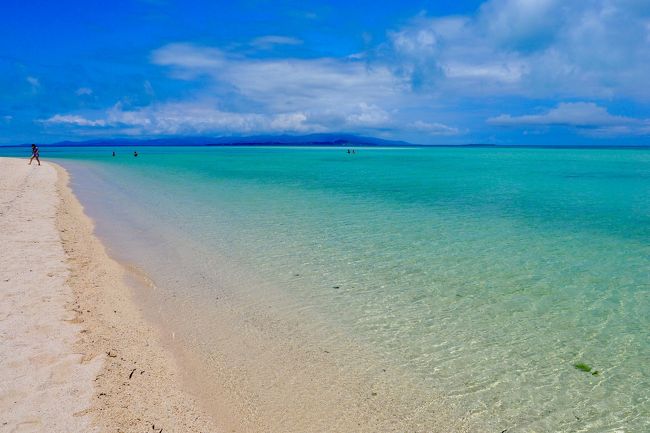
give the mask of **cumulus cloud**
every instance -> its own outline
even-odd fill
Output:
[[[203,47],[198,47],[191,44],[183,43],[172,43],[152,52],[151,58],[152,62],[159,65],[173,66],[184,69],[191,72],[198,73],[202,71],[206,71],[214,70],[222,65],[223,61],[223,55],[221,51],[215,48]]]
[[[211,47],[204,47],[187,44],[172,44],[160,48],[153,53],[152,62],[168,67],[173,76],[189,80],[208,76],[211,80],[209,92],[214,95],[227,94],[229,102],[237,101],[256,106],[258,113],[301,113],[308,117],[311,127],[339,129],[342,124],[351,127],[379,127],[390,120],[389,112],[409,86],[383,65],[370,66],[364,61],[349,58],[339,59],[327,58],[305,59],[290,58],[278,59],[252,59],[233,55]]]
[[[120,133],[136,135],[165,135],[214,133],[218,134],[231,133],[247,134],[262,133],[310,133],[340,130],[341,123],[351,127],[377,127],[389,125],[390,119],[389,114],[375,106],[362,103],[357,106],[355,111],[347,115],[330,113],[314,118],[308,112],[296,111],[275,113],[237,112],[220,109],[217,101],[205,100],[188,102],[170,102],[130,109],[119,103],[108,109],[94,114],[93,119],[78,115],[64,115],[58,114],[40,122],[49,125],[53,124],[87,127],[110,127]],[[327,124],[321,123],[323,119],[331,123]],[[338,126],[333,126],[332,121]]]
[[[41,121],[47,125],[66,125],[79,127],[96,128],[110,127],[118,133],[136,135],[163,135],[209,133],[292,133],[319,132],[325,129],[319,125],[311,121],[305,113],[296,112],[282,113],[271,115],[225,111],[218,108],[211,101],[181,102],[158,104],[132,109],[125,108],[121,102],[107,110],[95,114],[93,119],[78,115],[56,115]]]
[[[431,17],[423,13],[399,28],[387,31],[386,43],[343,57],[278,57],[279,50],[260,54],[258,50],[284,46],[299,46],[303,41],[286,36],[269,35],[256,38],[240,53],[225,48],[187,43],[170,43],[152,51],[149,62],[167,72],[177,90],[187,82],[184,100],[164,100],[165,85],[161,85],[157,96],[148,80],[141,91],[156,101],[149,106],[130,108],[124,103],[94,114],[91,119],[73,113],[54,116],[45,122],[97,128],[108,126],[133,134],[297,132],[334,131],[404,133],[419,137],[442,136],[471,136],[471,124],[480,129],[498,127],[536,128],[563,127],[590,134],[644,134],[648,129],[647,120],[609,114],[606,101],[628,99],[643,103],[650,101],[650,87],[646,83],[650,61],[650,8],[645,0],[585,0],[577,3],[557,0],[487,0],[472,15]],[[517,116],[495,112],[496,103],[516,104],[525,99],[549,101],[547,111]],[[418,119],[448,119],[455,114],[454,125]],[[469,104],[474,110],[462,110]],[[561,102],[580,100],[594,102]]]
[[[440,136],[448,136],[460,134],[460,130],[457,128],[448,126],[444,124],[436,122],[432,122],[432,123],[419,120],[408,124],[409,128],[419,131],[425,132],[431,135]]]
[[[520,51],[528,51],[541,48],[551,43],[554,35],[567,23],[561,22],[564,18],[561,9],[563,3],[557,0],[492,0],[483,4],[476,19],[476,25],[482,27],[484,32],[492,36],[492,42],[498,47]],[[560,14],[561,20],[557,19]]]
[[[579,97],[602,98],[614,95],[646,100],[650,97],[650,87],[645,84],[650,62],[650,9],[643,0],[587,0],[579,2],[565,2],[558,0],[491,0],[484,3],[474,15],[455,17],[433,17],[419,16],[404,28],[391,32],[389,44],[383,47],[382,54],[396,59],[395,71],[408,77],[416,84],[436,86],[438,90],[473,96],[487,94],[553,97]]]
[[[555,107],[542,113],[517,116],[503,114],[486,120],[490,124],[508,127],[535,126],[553,126],[572,127],[586,130],[598,134],[632,134],[637,135],[650,134],[650,119],[640,119],[610,114],[607,109],[591,102],[578,102],[574,103],[560,103]]]
[[[527,67],[524,63],[518,62],[507,62],[503,63],[495,62],[492,63],[488,62],[476,65],[471,65],[455,61],[451,61],[441,67],[447,78],[454,79],[463,79],[479,81],[491,81],[497,83],[515,83],[521,80],[522,76],[527,72]]]
[[[170,44],[153,52],[152,61],[156,64],[170,67],[174,76],[191,79],[207,75],[213,78],[215,84],[233,90],[242,96],[266,105],[270,110],[329,109],[343,109],[347,107],[354,110],[361,102],[371,104],[380,99],[397,95],[405,84],[392,74],[388,67],[380,65],[371,67],[364,62],[353,59],[337,59],[327,58],[305,59],[288,58],[282,59],[252,59],[229,55],[218,49],[187,44]]]
[[[352,113],[346,116],[346,123],[353,126],[386,126],[390,119],[389,115],[386,111],[375,105],[370,105],[364,102],[358,104],[358,111]]]
[[[88,126],[92,127],[97,126],[106,126],[106,121],[102,119],[92,120],[79,115],[65,115],[57,114],[49,118],[41,121],[43,123],[47,125],[63,124],[66,125],[82,126],[86,127]]]
[[[271,115],[255,113],[224,111],[210,103],[200,102],[177,102],[150,106],[133,110],[125,110],[118,104],[107,113],[107,122],[113,125],[133,128],[137,131],[150,134],[161,135],[184,133],[245,133],[268,132],[306,132],[319,130],[319,125],[310,124],[306,113],[296,112],[282,113]]]

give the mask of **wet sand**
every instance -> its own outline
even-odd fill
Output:
[[[219,432],[214,420],[203,411],[192,396],[182,390],[178,365],[161,344],[157,333],[145,320],[132,299],[132,288],[125,284],[125,269],[108,257],[102,244],[94,237],[92,223],[84,214],[81,206],[67,186],[68,174],[55,164],[29,165],[23,160],[0,157],[0,289],[0,334],[3,342],[0,351],[0,431],[107,432]]]

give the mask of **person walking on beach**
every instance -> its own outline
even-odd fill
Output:
[[[34,144],[31,145],[32,149],[32,155],[29,161],[28,165],[31,165],[32,162],[35,158],[37,161],[39,166],[41,165],[39,157],[39,148]]]

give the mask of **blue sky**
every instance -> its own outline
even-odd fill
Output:
[[[305,134],[315,132],[346,132],[428,144],[481,143],[522,144],[650,144],[650,3],[646,0],[586,0],[571,2],[552,0],[427,1],[193,1],[149,0],[106,2],[92,1],[3,1],[0,5],[0,144],[120,137],[161,137],[183,135]]]

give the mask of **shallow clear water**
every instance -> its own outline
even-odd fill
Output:
[[[73,186],[118,255],[156,276],[156,283],[173,292],[182,286],[187,302],[199,304],[227,285],[262,297],[272,285],[274,308],[293,310],[318,318],[317,325],[346,333],[456,403],[472,409],[510,431],[650,432],[650,154],[649,150],[466,148],[407,149],[361,149],[353,156],[341,149],[291,148],[144,148],[137,159],[122,151],[112,159],[108,148],[92,149],[56,149],[56,156],[73,174]],[[576,363],[587,363],[597,375],[574,368]],[[255,279],[262,284],[244,284]]]

